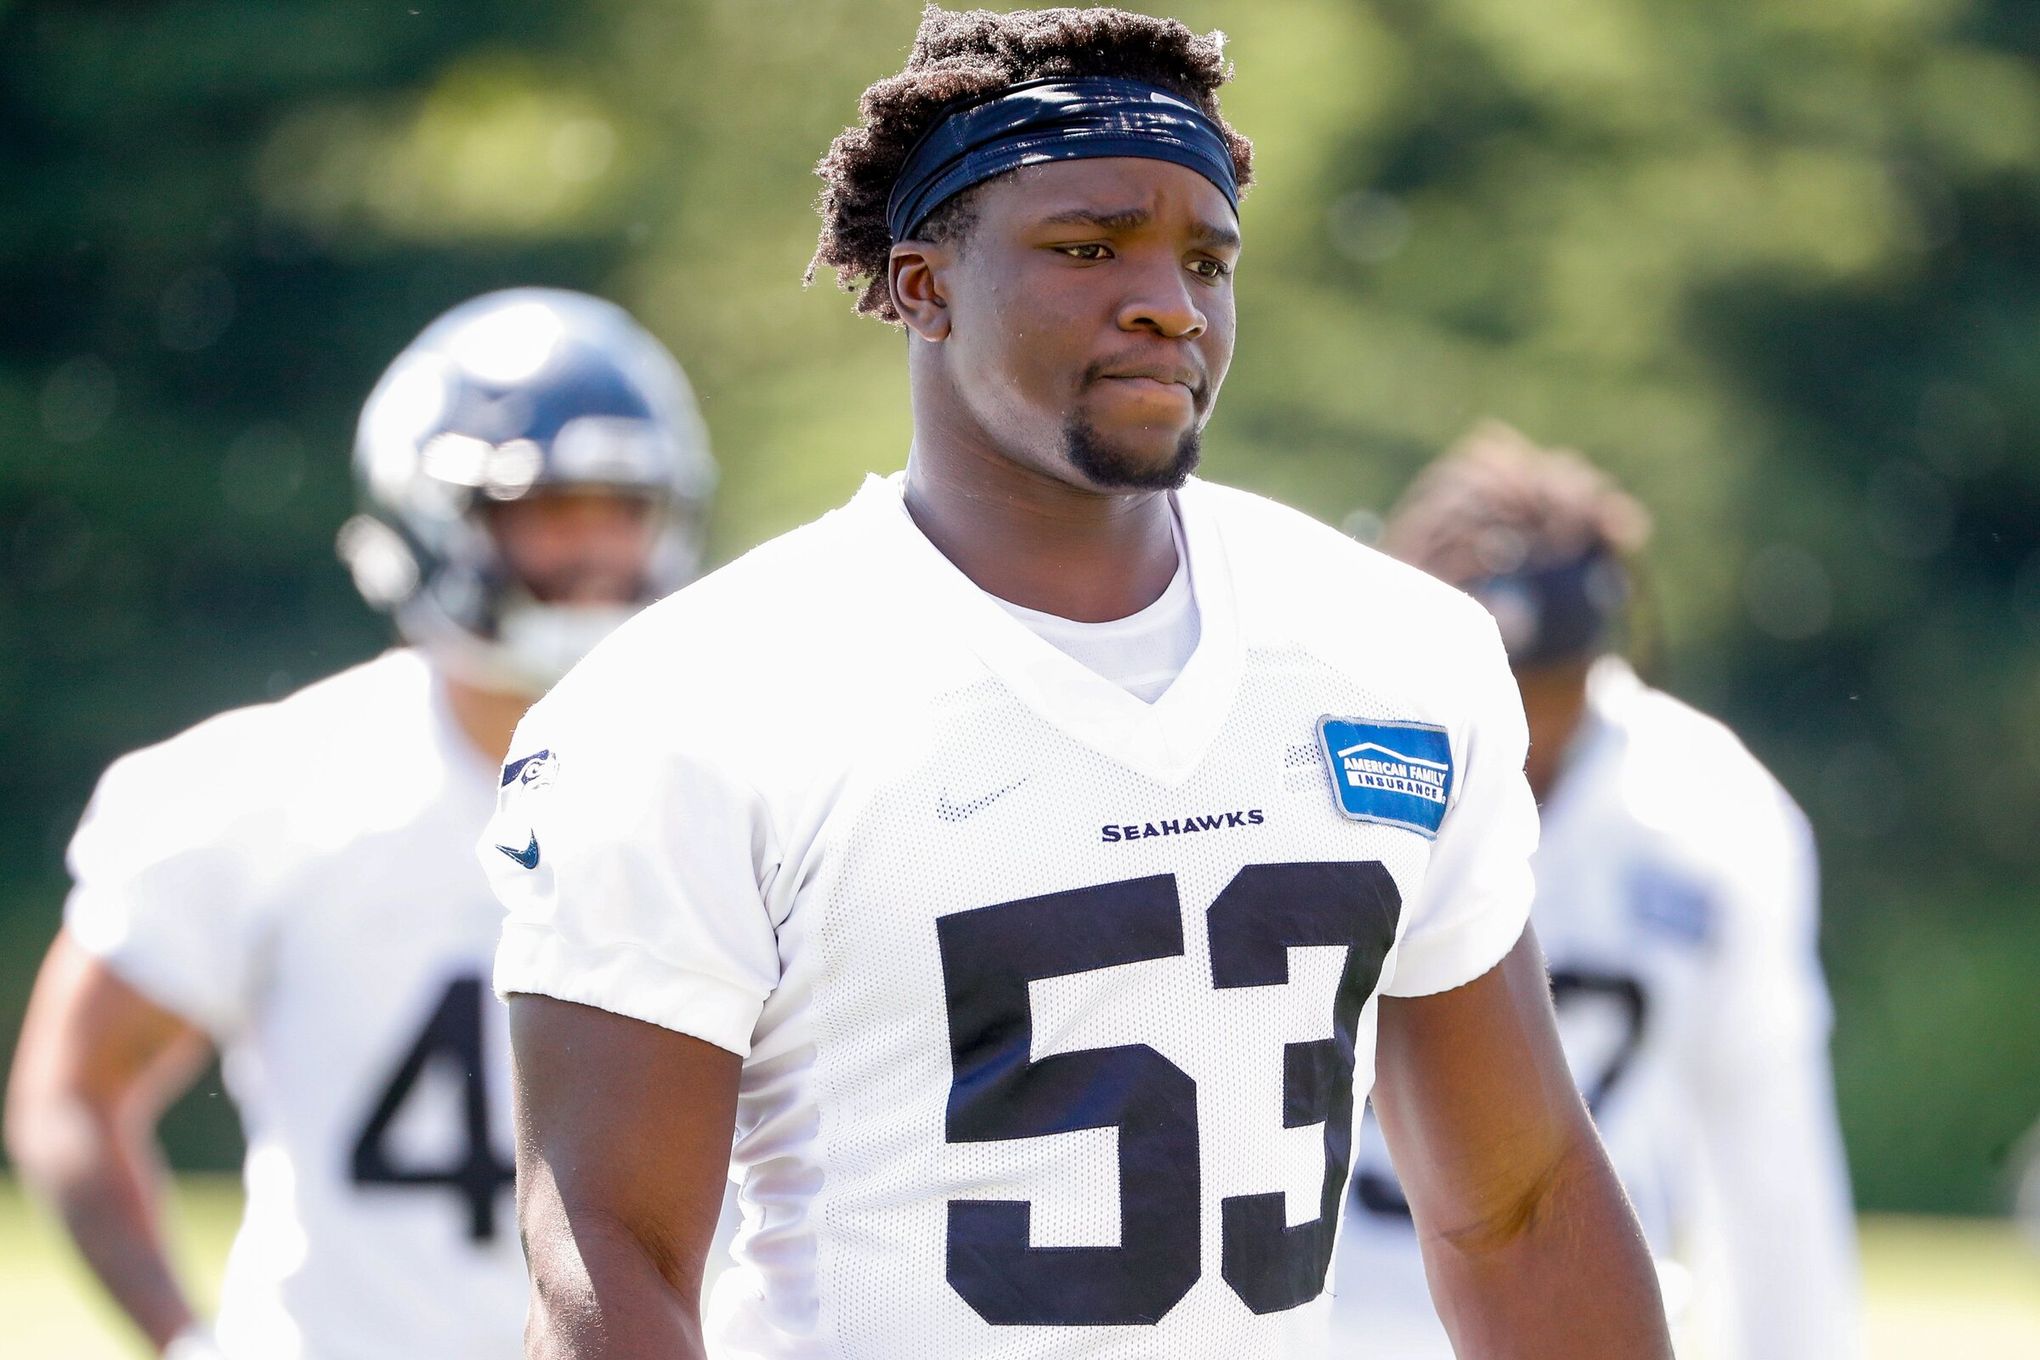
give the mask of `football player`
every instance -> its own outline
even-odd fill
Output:
[[[1856,1354],[1857,1298],[1850,1205],[1826,1051],[1829,1010],[1816,954],[1815,854],[1806,820],[1776,781],[1724,726],[1644,684],[1617,652],[1631,591],[1631,562],[1649,526],[1639,505],[1576,454],[1543,450],[1504,425],[1478,429],[1420,477],[1385,526],[1384,547],[1475,595],[1495,615],[1529,716],[1529,780],[1541,807],[1533,919],[1550,964],[1561,1037],[1614,1164],[1636,1208],[1689,1337],[1726,1360],[1823,1360]],[[1356,1341],[1391,1333],[1395,1356],[1449,1358],[1453,1351],[1423,1291],[1418,1231],[1371,1120],[1364,1131],[1336,1277],[1339,1330]]]
[[[2016,1179],[2013,1188],[2013,1214],[2029,1243],[2036,1248],[2040,1248],[2040,1124],[2036,1124],[2022,1138],[2013,1158]]]
[[[1274,503],[1188,478],[1231,355],[1248,145],[1219,115],[1220,46],[1174,22],[1107,9],[948,13],[928,9],[904,72],[877,83],[823,161],[821,265],[859,289],[859,309],[903,326],[915,432],[905,471],[634,619],[593,653],[521,725],[509,769],[547,772],[510,782],[480,851],[510,911],[494,981],[509,996],[520,1105],[520,1207],[535,1278],[529,1356],[794,1356],[1308,1358],[1327,1354],[1329,1270],[1358,1104],[1377,1077],[1455,1336],[1479,1356],[1662,1357],[1669,1351],[1650,1261],[1565,1068],[1527,915],[1536,814],[1523,778],[1524,722],[1491,619],[1457,592]],[[735,1128],[744,1227],[703,1320],[696,1293]]]
[[[491,809],[498,765],[520,712],[616,622],[693,575],[713,466],[692,395],[674,359],[618,307],[574,292],[517,289],[477,298],[441,317],[396,359],[364,407],[354,458],[365,510],[342,530],[338,547],[369,602],[392,613],[408,645],[272,703],[230,712],[117,762],[103,776],[69,851],[75,886],[31,1002],[9,1093],[7,1141],[24,1177],[60,1214],[93,1270],[153,1345],[178,1358],[488,1357],[518,1354],[528,1283],[513,1221],[508,1043],[485,977],[501,916],[470,850]],[[153,1124],[215,1047],[247,1133],[246,1212],[229,1259],[212,1341],[164,1255]],[[532,762],[509,777],[540,783],[549,771]]]

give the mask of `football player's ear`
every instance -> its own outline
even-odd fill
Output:
[[[938,342],[949,336],[951,320],[942,280],[944,267],[950,262],[953,253],[944,244],[934,242],[910,240],[897,243],[891,249],[888,264],[888,286],[896,309],[906,327],[923,341]]]

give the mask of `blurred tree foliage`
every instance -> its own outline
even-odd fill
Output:
[[[2040,1030],[2030,1019],[2040,924],[2027,902],[2040,857],[2040,15],[2022,0],[1255,0],[1154,7],[1230,33],[1240,73],[1226,107],[1258,144],[1260,185],[1247,200],[1241,347],[1210,442],[1209,472],[1356,525],[1477,416],[1494,414],[1607,463],[1657,510],[1646,657],[1667,685],[1731,719],[1807,805],[1823,835],[1842,1103],[1863,1202],[1878,1207],[1981,1211],[1999,1202],[2004,1150],[2040,1109]],[[902,60],[918,8],[907,0],[296,0],[17,1],[0,5],[0,706],[11,775],[0,825],[0,1037],[6,1037],[61,896],[60,847],[103,763],[221,707],[273,695],[371,652],[384,636],[331,560],[353,412],[382,365],[430,315],[480,289],[529,281],[593,288],[628,302],[675,347],[701,390],[727,476],[715,530],[725,557],[842,499],[865,469],[899,466],[908,436],[898,338],[799,278],[813,241],[811,164],[868,81]],[[201,1114],[181,1138],[188,1158],[219,1160],[222,1120]]]

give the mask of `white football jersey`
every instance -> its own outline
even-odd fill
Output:
[[[1724,726],[1642,683],[1624,661],[1607,657],[1591,672],[1587,714],[1544,810],[1532,919],[1551,968],[1561,1036],[1571,1065],[1664,1274],[1686,1353],[1745,1360],[1819,1360],[1856,1354],[1857,1301],[1849,1199],[1825,1053],[1830,1013],[1815,951],[1817,900],[1814,847],[1804,818],[1774,779]],[[1430,1303],[1413,1228],[1375,1123],[1366,1119],[1336,1273],[1335,1327],[1356,1341],[1383,1340],[1395,1356],[1448,1360],[1452,1352]]]
[[[496,772],[453,725],[432,672],[416,652],[394,651],[274,703],[230,712],[117,762],[105,774],[72,844],[68,932],[145,994],[213,1035],[247,1136],[246,1211],[227,1266],[216,1326],[222,1348],[235,1360],[376,1360],[420,1356],[477,1359],[520,1355],[527,1282],[514,1219],[506,1026],[485,978],[502,917],[470,852],[490,809]]]
[[[509,910],[495,985],[593,1005],[696,1036],[744,1056],[735,1147],[743,1225],[707,1315],[717,1357],[1285,1357],[1323,1355],[1329,1314],[1322,1296],[1349,1165],[1353,1117],[1371,1082],[1377,998],[1453,988],[1490,970],[1522,934],[1536,815],[1523,779],[1524,719],[1492,622],[1467,598],[1293,512],[1245,494],[1195,482],[1176,493],[1202,635],[1182,673],[1152,705],[1087,669],[1019,623],[952,566],[912,524],[896,480],[871,480],[847,507],[764,546],[627,623],[525,718],[483,857]],[[528,869],[499,846],[530,847]]]

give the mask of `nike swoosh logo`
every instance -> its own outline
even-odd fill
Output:
[[[527,846],[521,850],[497,843],[495,848],[526,869],[535,870],[540,861],[540,848],[533,832]]]
[[[939,818],[949,822],[960,822],[974,815],[1009,793],[1025,784],[1030,776],[1024,776],[1009,785],[961,803],[952,802],[945,791],[938,796],[936,811]]]

